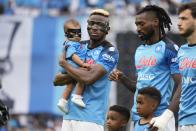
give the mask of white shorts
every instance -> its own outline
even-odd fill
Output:
[[[189,125],[185,126],[180,126],[178,127],[178,131],[196,131],[196,125]]]
[[[175,125],[175,119],[173,116],[172,119],[171,118],[168,122],[167,128],[166,126],[165,130],[162,131],[175,131],[176,130]],[[134,121],[131,121],[130,126],[130,131],[134,131]],[[196,131],[196,130],[195,129],[195,131]]]
[[[101,125],[99,125],[95,123],[82,121],[70,120],[63,120],[62,127],[61,131],[104,131],[104,127]]]

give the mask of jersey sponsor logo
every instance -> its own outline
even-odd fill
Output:
[[[107,54],[103,54],[102,56],[104,60],[115,62],[115,59],[111,56]]]
[[[155,66],[157,61],[155,57],[153,56],[151,56],[148,58],[144,56],[143,57],[139,59],[139,61],[138,65],[136,65],[137,70],[138,69],[146,66],[148,67]]]
[[[138,80],[151,80],[155,78],[156,77],[152,74],[141,74],[139,75],[138,76]]]
[[[187,57],[185,57],[180,63],[179,69],[182,70],[186,68],[191,68],[195,69],[196,67],[196,59],[190,59]]]
[[[185,84],[190,84],[194,82],[195,80],[196,82],[196,77],[182,77],[182,82]]]

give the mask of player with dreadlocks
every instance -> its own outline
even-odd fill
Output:
[[[163,97],[160,104],[156,110],[153,116],[160,116],[167,108],[169,104],[174,86],[172,86],[171,82],[171,78],[173,78],[175,86],[179,87],[181,82],[180,76],[178,68],[178,64],[176,60],[178,47],[177,45],[166,37],[165,28],[170,29],[171,21],[165,10],[155,5],[148,5],[140,10],[136,15],[135,23],[137,28],[138,36],[142,41],[141,45],[136,49],[135,58],[136,75],[137,81],[131,80],[126,76],[125,77],[124,73],[117,69],[112,72],[109,77],[110,80],[119,81],[126,87],[131,91],[134,92],[134,103],[132,109],[132,122],[131,131],[134,124],[139,118],[136,108],[136,97],[138,94],[138,90],[145,87],[152,86],[157,88],[160,92],[162,97]],[[171,115],[172,119],[170,119],[169,123],[164,130],[167,131],[175,131],[175,120],[172,112]]]

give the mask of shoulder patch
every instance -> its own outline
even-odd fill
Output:
[[[115,60],[111,55],[107,54],[103,54],[102,56],[104,60],[115,62]]]
[[[174,47],[177,52],[179,49],[179,47],[175,44],[174,43]]]
[[[108,50],[112,52],[115,51],[115,47],[109,47]]]

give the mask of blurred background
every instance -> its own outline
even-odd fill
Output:
[[[64,41],[63,23],[68,19],[73,18],[77,19],[82,26],[82,40],[88,39],[88,35],[86,30],[88,14],[95,8],[104,8],[110,12],[110,23],[111,29],[107,37],[107,39],[115,45],[119,49],[120,57],[117,69],[118,68],[131,78],[135,75],[134,60],[134,56],[135,50],[139,44],[139,40],[136,33],[135,20],[135,14],[137,10],[146,5],[151,4],[161,5],[170,15],[173,23],[171,31],[168,33],[168,37],[175,41],[179,46],[185,42],[185,40],[177,35],[177,9],[180,4],[196,0],[0,0],[0,81],[1,85],[0,94],[0,99],[8,106],[11,117],[7,125],[3,127],[0,127],[0,131],[60,131],[63,114],[58,110],[56,105],[64,87],[53,87],[53,79],[59,68],[58,63],[59,54],[61,53],[62,45]],[[113,81],[110,94],[110,105],[118,104],[131,108],[133,94],[129,93],[129,91],[119,83],[114,83]]]

